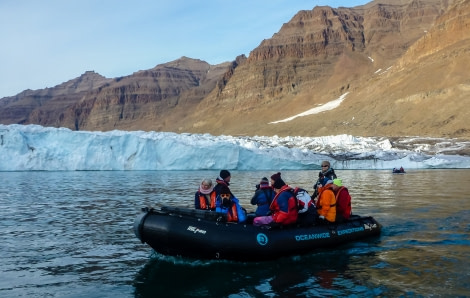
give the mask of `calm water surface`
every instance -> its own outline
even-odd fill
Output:
[[[183,296],[242,297],[346,296],[364,297],[470,296],[470,170],[419,170],[396,176],[387,171],[336,171],[352,193],[354,213],[374,216],[384,226],[382,236],[328,250],[321,250],[305,256],[287,257],[278,261],[259,263],[241,263],[222,261],[198,261],[158,255],[134,236],[132,229],[133,222],[141,207],[168,204],[176,206],[192,206],[194,193],[203,177],[216,178],[218,171],[166,172],[0,172],[0,297],[179,297]],[[249,201],[260,178],[274,173],[268,172],[233,172],[231,188],[248,210],[253,210]],[[311,189],[316,171],[286,171],[281,174],[288,184]]]

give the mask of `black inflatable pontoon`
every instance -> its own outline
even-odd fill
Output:
[[[329,247],[381,234],[381,225],[372,217],[368,216],[364,217],[355,215],[346,223],[303,227],[258,227],[248,223],[243,224],[227,222],[225,216],[216,212],[174,207],[162,207],[158,209],[142,208],[143,213],[136,218],[134,225],[134,231],[138,239],[147,244],[157,252],[165,255],[178,256],[200,259],[221,259],[243,261],[256,261],[271,260],[291,255],[298,255],[308,253],[318,248]]]

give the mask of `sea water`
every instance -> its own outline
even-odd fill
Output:
[[[384,226],[381,236],[343,245],[333,249],[318,250],[306,255],[286,257],[275,261],[254,263],[194,260],[160,255],[138,240],[133,233],[133,223],[141,208],[162,205],[193,207],[194,194],[202,178],[217,178],[217,171],[82,172],[0,172],[0,297],[180,297],[184,296],[239,297],[347,296],[362,297],[470,296],[470,170],[412,170],[403,175],[393,174],[389,171],[336,171],[352,195],[353,213],[373,216]],[[255,209],[249,204],[256,185],[263,176],[270,177],[274,172],[232,171],[231,190],[249,211]],[[313,171],[284,171],[281,175],[288,184],[302,187],[310,191],[319,172]]]

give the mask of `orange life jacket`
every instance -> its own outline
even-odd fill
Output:
[[[238,222],[238,214],[237,207],[235,203],[232,203],[232,205],[228,212],[227,213],[227,221],[230,222]]]
[[[323,216],[330,222],[335,222],[336,218],[336,197],[331,187],[331,184],[327,184],[326,186],[322,187],[319,188],[319,198],[317,204],[318,215]]]
[[[215,210],[216,206],[216,192],[214,191],[210,193],[210,201],[209,203],[205,194],[200,193],[199,197],[200,205],[201,209],[214,210]]]

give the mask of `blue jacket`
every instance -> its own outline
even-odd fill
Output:
[[[251,200],[251,204],[253,205],[257,205],[256,214],[256,216],[267,216],[270,211],[270,205],[275,195],[275,194],[274,190],[270,187],[265,187],[267,188],[261,188],[257,190]]]
[[[238,199],[233,196],[231,196],[230,204],[232,205],[228,206],[223,206],[221,197],[217,195],[216,206],[216,212],[227,214],[228,218],[229,221],[233,221],[230,219],[236,219],[238,220],[236,221],[241,223],[246,221],[247,217],[245,211],[241,206]]]

